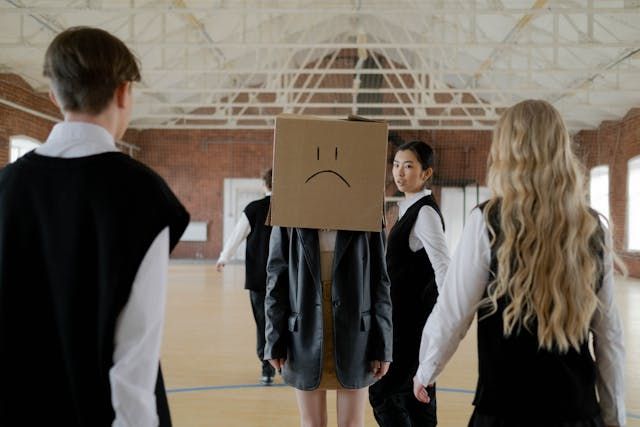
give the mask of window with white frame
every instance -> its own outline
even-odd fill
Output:
[[[39,146],[40,144],[37,140],[24,136],[14,136],[10,138],[10,162],[13,162],[25,154]]]
[[[597,166],[591,169],[589,185],[590,203],[592,208],[601,214],[608,220],[610,219],[609,182],[609,166],[605,165]]]
[[[628,161],[628,178],[627,187],[628,191],[627,204],[628,208],[627,215],[627,235],[628,249],[634,251],[640,251],[640,156],[637,156]]]

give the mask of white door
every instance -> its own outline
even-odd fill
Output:
[[[441,187],[441,212],[445,221],[445,235],[450,255],[454,253],[458,241],[461,235],[464,223],[464,187]]]
[[[487,187],[483,187],[474,185],[469,185],[465,187],[442,187],[441,192],[441,211],[445,220],[446,231],[445,234],[450,255],[454,253],[462,233],[467,218],[474,207],[486,200],[490,197],[490,191]]]
[[[225,243],[228,239],[245,208],[250,202],[260,199],[264,197],[264,187],[262,179],[237,178],[228,178],[224,180],[224,193],[223,197],[224,201],[223,232],[223,240]],[[232,258],[238,260],[244,260],[245,252],[245,242],[243,241]]]

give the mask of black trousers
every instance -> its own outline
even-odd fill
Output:
[[[435,386],[426,388],[431,401],[427,404],[418,401],[413,394],[413,377],[410,373],[404,374],[402,379],[392,373],[390,378],[384,377],[369,388],[369,398],[375,418],[379,426],[384,427],[432,427],[437,425],[436,404],[436,393]]]
[[[253,315],[256,326],[256,352],[259,359],[263,366],[267,365],[271,365],[263,360],[264,355],[265,337],[265,312],[264,308],[265,292],[250,290],[250,297]]]

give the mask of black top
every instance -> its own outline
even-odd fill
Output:
[[[32,152],[0,171],[0,382],[0,425],[110,426],[114,417],[110,393],[109,370],[113,366],[114,336],[118,316],[128,300],[137,271],[148,249],[161,230],[169,225],[171,250],[176,245],[189,221],[189,215],[162,179],[149,168],[123,154],[115,152],[70,159],[41,156]],[[160,386],[157,393],[165,393]]]
[[[433,267],[424,247],[414,253],[409,246],[409,236],[422,207],[427,206],[435,210],[441,220],[444,231],[444,222],[438,206],[435,200],[431,195],[427,195],[414,203],[405,213],[392,228],[388,236],[386,256],[387,267],[391,282],[391,295],[393,310],[393,371],[392,376],[404,377],[408,375],[413,376],[418,367],[418,356],[422,330],[428,317],[436,302],[438,294]]]
[[[270,196],[267,196],[262,199],[254,201],[248,204],[244,211],[251,227],[251,231],[247,237],[245,256],[246,273],[245,288],[254,291],[265,292],[266,286],[266,269],[269,252],[269,241],[271,230],[270,226],[265,225],[270,205]]]
[[[485,318],[488,308],[479,309],[478,334],[479,376],[474,404],[478,413],[498,416],[507,420],[531,420],[533,425],[550,425],[554,422],[563,421],[573,421],[592,418],[600,412],[596,396],[596,372],[595,363],[589,352],[588,341],[583,342],[578,351],[572,348],[566,353],[541,349],[537,337],[537,326],[533,325],[530,332],[525,327],[508,337],[503,336],[503,313],[508,301],[506,297],[499,300],[498,312]],[[491,249],[491,278],[498,274],[496,255],[500,240],[500,230],[497,209],[491,217],[491,224],[497,234],[498,239]],[[485,204],[481,204],[480,209],[484,210]]]

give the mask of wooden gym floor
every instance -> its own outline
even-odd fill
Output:
[[[293,389],[282,385],[278,376],[276,386],[264,387],[258,384],[260,368],[255,352],[255,330],[247,291],[243,289],[244,269],[242,264],[228,265],[223,273],[217,273],[213,264],[196,264],[172,263],[170,269],[167,308],[162,360],[173,420],[176,427],[284,427],[299,425],[297,409]],[[469,416],[477,372],[475,325],[472,325],[464,341],[438,381],[438,407],[439,427],[465,427]],[[627,395],[628,426],[640,426],[640,279],[618,279],[617,302],[623,320],[627,355],[625,368]],[[335,426],[335,392],[329,392],[329,426]],[[366,426],[376,426],[371,411],[367,407]]]

